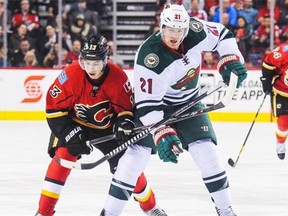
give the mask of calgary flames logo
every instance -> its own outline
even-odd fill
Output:
[[[81,120],[84,124],[93,128],[99,128],[104,129],[110,126],[111,124],[110,120],[111,120],[112,115],[111,114],[111,110],[109,101],[103,101],[92,106],[88,105],[80,104],[76,104],[74,108],[75,110],[76,117]]]

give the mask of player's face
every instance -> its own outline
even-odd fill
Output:
[[[102,60],[83,60],[84,68],[86,72],[92,80],[93,79],[97,79],[101,77],[103,73],[104,63],[104,61]]]
[[[165,26],[167,27],[163,27],[162,32],[162,37],[164,42],[168,47],[172,49],[176,49],[177,50],[182,42],[184,37],[185,31],[185,29],[183,28],[173,28],[169,27]]]

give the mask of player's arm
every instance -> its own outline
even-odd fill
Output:
[[[73,94],[70,92],[67,84],[61,85],[57,79],[51,86],[48,90],[46,98],[46,116],[47,122],[53,134],[60,140],[61,140],[60,144],[66,147],[71,154],[75,156],[82,154],[89,154],[92,150],[86,144],[83,129],[73,121],[69,111],[73,109]]]
[[[263,92],[266,94],[270,94],[272,93],[273,83],[273,78],[276,74],[276,71],[278,67],[278,64],[280,67],[281,63],[282,56],[281,52],[275,51],[273,52],[268,54],[265,59],[262,63],[262,68],[261,66],[262,73],[262,77],[260,77],[260,79],[262,83]]]
[[[239,49],[235,38],[232,32],[223,26],[222,24],[218,23],[205,22],[205,26],[204,30],[206,31],[207,37],[206,39],[208,46],[211,50],[208,51],[214,51],[214,50],[218,52],[220,57],[218,63],[217,68],[221,75],[225,83],[228,84],[230,79],[231,72],[235,72],[238,77],[237,89],[243,81],[247,76],[247,70],[244,64],[244,59]]]

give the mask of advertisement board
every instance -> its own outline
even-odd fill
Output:
[[[47,90],[52,83],[61,71],[58,69],[31,69],[27,70],[23,69],[0,69],[0,120],[45,120],[45,100]],[[263,98],[264,97],[260,80],[261,72],[256,70],[248,71],[247,79],[243,82],[241,86],[235,93],[232,100],[228,106],[220,110],[210,113],[211,120],[224,121],[250,121],[254,116]],[[207,90],[210,87],[217,85],[222,79],[218,72],[215,70],[204,71],[201,72],[201,91]],[[259,115],[259,121],[271,121],[269,96],[265,102]],[[202,102],[208,106],[218,101],[225,93],[225,87],[208,98],[207,98]],[[131,81],[133,80],[133,70],[125,70],[126,73]]]

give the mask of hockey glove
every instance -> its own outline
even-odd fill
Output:
[[[229,84],[231,72],[234,71],[238,77],[238,79],[237,88],[239,88],[242,81],[246,79],[247,75],[247,70],[245,66],[240,62],[240,58],[238,56],[234,55],[225,55],[221,57],[220,57],[217,67],[218,70],[222,76],[224,82],[227,86]]]
[[[133,120],[133,115],[131,112],[125,111],[126,112],[119,113],[117,119],[116,117],[115,123],[113,127],[113,131],[116,135],[116,138],[119,144],[121,144],[128,140],[132,137],[133,128],[135,128],[134,119]]]
[[[260,79],[262,83],[263,92],[266,94],[270,95],[272,92],[272,85],[273,87],[272,82],[272,78],[270,77],[262,77],[264,76],[260,77]]]
[[[89,153],[93,150],[91,146],[87,145],[85,140],[83,138],[83,131],[81,127],[79,126],[75,126],[64,131],[64,134],[63,141],[68,150],[72,155],[77,156],[83,154],[91,154]]]
[[[154,141],[157,148],[157,151],[160,158],[162,160],[165,162],[170,162],[177,163],[178,161],[178,155],[183,152],[182,148],[180,147],[181,143],[177,135],[177,132],[172,128],[168,126],[166,126],[157,130],[154,134]]]

